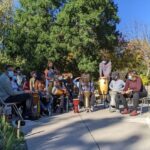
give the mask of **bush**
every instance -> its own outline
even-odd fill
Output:
[[[144,85],[148,85],[150,83],[150,79],[145,75],[141,74],[143,75],[140,75],[140,76],[142,80]]]
[[[16,135],[16,132],[15,128],[12,127],[9,123],[5,121],[5,117],[1,117],[3,118],[0,118],[0,150],[22,150],[26,149],[21,145],[24,144],[24,139],[22,134],[19,140]]]

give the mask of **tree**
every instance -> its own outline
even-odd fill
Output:
[[[119,19],[117,15],[117,7],[112,0],[69,0],[64,6],[58,14],[56,20],[55,24],[52,28],[51,35],[51,46],[52,46],[51,50],[55,54],[57,63],[66,62],[65,65],[68,69],[71,63],[71,69],[78,70],[85,72],[89,72],[93,73],[98,72],[98,65],[101,56],[100,51],[104,48],[109,50],[113,50],[115,45],[117,45],[119,32],[116,29],[116,24],[119,23]],[[67,60],[71,53],[71,57],[69,63]]]
[[[131,39],[133,40],[129,39],[129,41],[130,41],[128,46],[130,50],[134,53],[138,53],[138,57],[140,60],[139,62],[141,66],[145,65],[146,67],[146,69],[142,69],[143,74],[145,71],[146,73],[147,78],[150,74],[150,28],[147,26],[143,24],[141,24],[137,22],[136,21],[133,25],[132,27],[131,25],[129,32],[128,30],[128,35],[133,38]]]
[[[55,18],[55,12],[61,5],[63,1],[64,0],[20,0],[20,6],[16,11],[16,13],[14,19],[14,24],[6,44],[7,46],[7,54],[8,54],[12,57],[21,56],[19,57],[25,58],[27,61],[26,67],[27,65],[28,69],[28,70],[37,69],[41,69],[51,54],[51,44],[50,37],[51,27],[54,22]]]
[[[12,0],[1,0],[0,3],[0,50],[4,49],[4,41],[10,29],[12,16]]]

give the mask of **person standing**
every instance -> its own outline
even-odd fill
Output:
[[[55,76],[56,74],[56,70],[54,69],[53,62],[52,61],[48,61],[48,66],[45,70],[44,72],[46,81],[46,90],[48,90],[49,83],[54,81]]]
[[[37,75],[35,71],[32,71],[31,73],[31,77],[29,83],[30,90],[34,92],[35,90],[35,82]]]
[[[110,79],[110,76],[112,68],[112,64],[110,60],[106,57],[105,56],[102,58],[102,62],[100,62],[99,67],[99,76],[101,77],[105,77],[109,79]]]

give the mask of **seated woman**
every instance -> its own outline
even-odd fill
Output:
[[[128,74],[128,79],[126,81],[125,87],[122,93],[124,98],[123,100],[124,110],[120,113],[125,114],[129,114],[129,111],[127,102],[125,98],[132,98],[133,100],[133,109],[130,114],[131,116],[135,116],[138,115],[137,110],[138,105],[139,103],[139,99],[147,96],[147,92],[140,77],[137,75],[136,71],[130,71]]]
[[[37,76],[35,80],[34,87],[36,93],[37,91],[40,97],[41,114],[43,114],[43,113],[47,115],[50,115],[51,111],[51,105],[52,99],[48,93],[46,92],[45,87],[45,81],[40,77],[42,76]]]
[[[119,113],[119,103],[121,98],[122,100],[122,95],[121,93],[123,90],[125,86],[125,85],[124,81],[120,79],[120,76],[118,72],[113,72],[112,75],[112,81],[111,81],[109,86],[110,90],[110,91],[109,93],[111,98],[110,103],[110,110],[111,112],[118,111]]]
[[[23,81],[23,85],[22,89],[25,90],[30,90],[29,81],[28,77],[26,76],[24,76]]]
[[[54,98],[53,103],[53,108],[55,113],[57,110],[57,108],[59,112],[62,113],[63,113],[64,109],[64,101],[66,93],[66,91],[65,87],[62,86],[59,80],[55,79],[54,82],[54,84],[52,90],[52,94]],[[59,103],[60,103],[58,108],[57,104],[57,100],[59,99],[60,100]]]
[[[91,81],[90,76],[89,74],[83,74],[81,77],[80,81],[79,90],[79,97],[80,101],[82,101],[83,103],[84,99],[84,93],[85,91],[89,91],[90,93],[90,108],[92,112],[94,109],[95,98],[94,89],[94,83]]]

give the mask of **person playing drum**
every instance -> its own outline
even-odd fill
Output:
[[[105,54],[102,58],[102,61],[99,65],[99,78],[100,76],[99,80],[100,86],[99,84],[100,88],[100,89],[99,91],[101,96],[102,94],[102,99],[106,101],[105,102],[109,103],[107,102],[109,102],[108,89],[108,84],[110,81],[110,77],[112,68],[112,64],[111,62]],[[105,85],[106,86],[102,87],[103,85],[101,85],[101,81],[105,81],[104,80],[106,81],[104,85]],[[104,90],[104,92],[100,92],[103,90]]]
[[[57,106],[57,99],[60,99],[59,110],[59,111],[61,114],[64,110],[64,102],[66,91],[64,87],[63,88],[59,80],[57,79],[54,80],[54,85],[52,89],[52,95],[54,96],[53,105],[54,112],[56,112]]]
[[[81,77],[80,81],[79,92],[79,97],[80,101],[83,101],[84,97],[84,93],[85,91],[88,92],[86,91],[90,92],[90,105],[91,107],[90,108],[92,112],[94,109],[95,98],[94,89],[94,83],[91,81],[90,76],[89,74],[83,74]]]
[[[110,79],[110,76],[112,68],[112,64],[110,60],[105,56],[102,58],[102,61],[99,65],[99,76],[102,77],[107,77],[105,78]]]
[[[112,75],[112,80],[109,85],[110,91],[109,93],[111,98],[110,103],[110,111],[112,112],[116,112],[114,111],[119,112],[120,112],[119,109],[119,103],[120,99],[123,99],[123,97],[121,93],[123,90],[125,86],[125,82],[124,81],[120,79],[120,76],[118,72],[113,72]]]
[[[124,110],[120,113],[125,114],[129,114],[129,112],[131,116],[135,116],[138,115],[137,110],[139,102],[139,99],[147,96],[147,92],[143,84],[142,79],[138,76],[136,71],[130,71],[128,74],[128,79],[126,81],[125,87],[122,93],[124,98],[125,99],[121,99],[123,100]],[[133,108],[131,112],[129,111],[127,102],[125,98],[132,98],[133,102]]]

